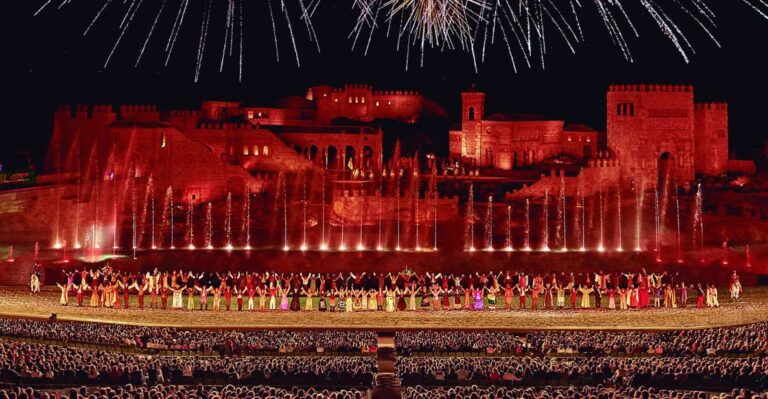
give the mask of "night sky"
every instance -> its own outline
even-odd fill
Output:
[[[347,36],[355,22],[350,0],[322,0],[314,21],[322,52],[318,54],[292,9],[302,66],[296,65],[282,14],[276,15],[280,42],[280,63],[276,62],[268,11],[263,1],[246,1],[244,81],[238,83],[235,59],[227,59],[223,73],[219,73],[225,6],[213,9],[207,50],[199,83],[194,82],[195,57],[200,30],[201,0],[192,0],[174,55],[168,67],[163,68],[163,50],[179,0],[168,0],[168,10],[161,19],[139,67],[133,65],[161,1],[145,0],[145,8],[136,17],[107,69],[101,68],[119,32],[124,7],[110,8],[85,39],[81,35],[103,2],[77,0],[57,11],[58,1],[36,17],[31,16],[44,0],[25,1],[18,17],[20,24],[17,56],[3,58],[15,68],[4,74],[7,98],[13,99],[10,111],[4,118],[10,125],[3,135],[7,142],[0,150],[0,157],[9,168],[30,154],[39,166],[51,135],[52,113],[58,103],[153,103],[159,106],[195,108],[202,99],[233,99],[269,105],[282,95],[303,95],[310,84],[368,83],[377,88],[418,90],[444,107],[455,120],[458,116],[459,92],[474,83],[488,93],[486,111],[531,112],[589,125],[602,130],[605,126],[605,93],[610,83],[693,83],[698,101],[726,101],[730,103],[730,148],[742,154],[761,148],[768,134],[765,121],[768,89],[766,46],[768,21],[739,1],[710,1],[718,17],[716,34],[723,47],[719,49],[692,20],[680,15],[681,24],[697,52],[687,65],[645,12],[629,7],[641,36],[629,40],[636,62],[628,63],[606,35],[604,26],[592,16],[582,20],[587,39],[572,55],[551,26],[548,32],[549,47],[544,70],[539,65],[514,72],[502,40],[497,40],[476,74],[469,57],[465,52],[427,51],[424,68],[418,66],[418,55],[413,52],[409,70],[405,71],[405,52],[395,52],[395,40],[376,33],[367,57],[359,48],[353,52]],[[447,138],[447,131],[437,131],[433,134]],[[585,2],[585,9],[591,11],[591,2]]]

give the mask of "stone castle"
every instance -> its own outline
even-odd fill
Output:
[[[570,125],[561,120],[546,119],[535,115],[497,114],[485,116],[485,93],[473,90],[461,94],[461,124],[450,131],[450,153],[452,157],[461,158],[482,167],[508,170],[533,165],[542,160],[562,154],[568,154],[582,159],[586,165],[616,166],[617,174],[612,180],[656,182],[660,174],[679,182],[693,181],[695,174],[718,175],[741,167],[738,161],[728,161],[728,106],[724,103],[695,103],[693,86],[681,85],[641,85],[611,85],[607,94],[607,122],[606,143],[602,144],[602,134],[583,125]],[[600,162],[588,162],[598,157]]]

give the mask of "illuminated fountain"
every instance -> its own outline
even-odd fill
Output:
[[[321,190],[322,194],[321,201],[321,239],[320,250],[325,251],[329,248],[326,239],[326,181],[326,171],[323,171],[321,175]],[[327,168],[327,155],[326,157],[326,170]]]
[[[133,258],[136,259],[137,241],[137,206],[136,189],[135,180],[131,186],[131,197],[132,207],[131,205],[132,213],[132,242]]]
[[[381,177],[379,181],[378,200],[378,227],[377,248],[376,246],[377,251],[383,250],[382,243],[382,233],[383,211],[383,199],[382,201],[384,179],[386,176],[386,171],[383,171]]]
[[[150,202],[151,224],[151,249],[155,249],[157,248],[155,238],[155,202],[154,193],[153,191],[150,195]]]
[[[661,225],[659,193],[658,187],[656,187],[654,193],[654,207],[655,215],[654,213],[655,235],[655,246],[656,258],[657,262],[661,262]]]
[[[205,234],[204,237],[204,242],[205,248],[209,249],[213,249],[213,237],[212,214],[212,205],[209,201],[206,206],[206,217],[204,229]]]
[[[232,222],[231,224],[232,212],[232,199],[231,192],[228,192],[226,200],[226,206],[225,225],[226,243],[225,250],[232,250],[233,248],[231,230]]]
[[[580,198],[578,207],[580,207],[579,213],[581,222],[580,224],[581,242],[580,251],[585,253],[586,249],[586,205],[583,187],[579,189],[580,193]]]
[[[251,199],[250,186],[246,188],[244,195],[243,208],[243,212],[241,229],[243,233],[245,246],[243,247],[247,250],[251,250],[251,237],[250,233],[251,215],[250,207]]]
[[[566,207],[565,184],[565,173],[561,171],[560,176],[560,194],[558,202],[558,235],[562,236],[561,240],[562,244],[561,250],[566,253],[567,249],[567,218]]]
[[[636,192],[636,213],[635,230],[636,242],[635,251],[639,252],[642,250],[641,245],[642,214],[642,210],[644,199],[644,184],[640,184],[635,186]]]
[[[75,219],[74,242],[74,249],[80,249],[81,245],[79,239],[80,212],[81,202],[81,180],[79,166],[79,161],[78,163],[78,168],[77,191],[77,200],[75,208],[75,212],[76,214]]]
[[[682,254],[682,248],[681,225],[680,215],[679,194],[679,188],[675,184],[675,199],[676,221],[676,227],[677,249],[677,259],[678,263],[683,263]]]
[[[525,213],[524,236],[524,243],[523,247],[525,251],[531,251],[530,240],[530,199],[526,197],[525,202]]]
[[[622,206],[621,197],[621,188],[619,185],[617,188],[617,229],[618,245],[616,249],[619,253],[623,251],[622,238],[622,223],[621,210]]]
[[[438,206],[437,202],[438,196],[437,184],[436,180],[437,170],[436,165],[433,165],[431,180],[433,207],[434,229],[434,236],[433,251],[438,251],[438,215],[437,217],[438,210]]]
[[[338,249],[338,250],[343,251],[347,250],[346,249],[345,240],[344,241],[345,221],[344,214],[343,210],[339,213],[340,215],[340,243]],[[342,182],[342,192],[344,192],[345,185]],[[342,206],[346,203],[342,201]]]
[[[493,197],[489,195],[488,202],[487,211],[485,225],[485,239],[486,243],[485,250],[490,252],[494,251],[493,242]]]
[[[193,250],[195,249],[194,240],[194,200],[192,196],[190,196],[188,204],[187,221],[187,233],[188,249]]]
[[[467,205],[467,209],[465,221],[465,248],[471,252],[475,252],[474,239],[474,192],[473,183],[470,183]]]
[[[703,212],[703,189],[700,182],[697,187],[697,191],[695,197],[694,213],[693,222],[693,240],[694,246],[699,245],[703,250],[704,246],[704,235]]]
[[[605,252],[604,241],[604,213],[603,194],[602,187],[599,192],[599,241],[598,252]]]
[[[363,238],[363,234],[364,218],[366,208],[364,202],[365,197],[361,196],[358,201],[359,223],[359,234],[358,243],[356,249],[359,251],[365,250]]]
[[[402,169],[400,169],[396,177],[395,191],[396,203],[396,208],[395,210],[397,219],[396,230],[397,235],[396,240],[396,250],[399,251],[401,250],[400,237],[400,226],[401,212],[400,207],[401,185]]]
[[[545,189],[543,207],[543,217],[542,250],[546,252],[550,251],[549,244],[549,202],[548,191],[549,190]]]
[[[413,206],[413,220],[415,224],[415,247],[416,251],[421,251],[420,238],[420,231],[419,208],[419,180],[418,173],[416,169],[414,169],[412,182],[411,185],[411,198],[414,203]]]
[[[174,209],[173,200],[173,190],[171,186],[169,186],[166,191],[163,214],[163,224],[168,227],[169,233],[169,240],[168,244],[170,249],[174,249],[174,217],[173,213]]]
[[[513,245],[511,233],[512,217],[512,208],[509,204],[507,207],[507,221],[506,242],[506,246],[505,250],[508,252],[512,252],[513,250]]]
[[[302,175],[302,213],[303,211],[302,220],[302,226],[303,232],[302,243],[300,247],[301,251],[307,251],[307,207],[308,203],[307,196],[307,190],[306,175]]]
[[[281,172],[278,179],[278,190],[282,189],[281,193],[283,201],[283,250],[286,251],[290,250],[288,243],[288,214],[287,191],[287,185],[286,178],[285,174]],[[279,186],[282,185],[282,187]],[[342,231],[343,234],[343,228]]]

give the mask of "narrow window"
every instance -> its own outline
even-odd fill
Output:
[[[616,115],[620,116],[621,114],[621,112],[622,104],[617,104],[617,106]]]
[[[249,155],[249,148],[246,144],[244,147],[243,145],[243,151],[242,155],[245,156]]]
[[[264,147],[263,145],[262,153],[264,156],[268,156],[269,154],[269,147],[265,145]]]
[[[475,111],[474,107],[470,107],[468,111],[468,120],[472,120],[471,121],[475,120]]]
[[[160,145],[161,148],[166,148],[167,143],[166,138],[166,134],[163,130],[163,132],[161,132],[161,136]]]

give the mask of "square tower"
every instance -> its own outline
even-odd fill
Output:
[[[462,115],[461,128],[462,132],[461,153],[462,157],[475,159],[478,164],[481,164],[481,158],[483,145],[482,140],[482,121],[484,116],[485,94],[474,89],[461,93],[462,105]]]
[[[684,182],[694,179],[694,91],[692,86],[684,85],[611,85],[607,94],[607,134],[608,148],[620,162],[623,181],[635,180],[654,185],[662,178],[678,182]]]
[[[728,103],[696,103],[694,112],[695,124],[695,169],[696,173],[711,175],[719,175],[727,172],[728,162]]]

